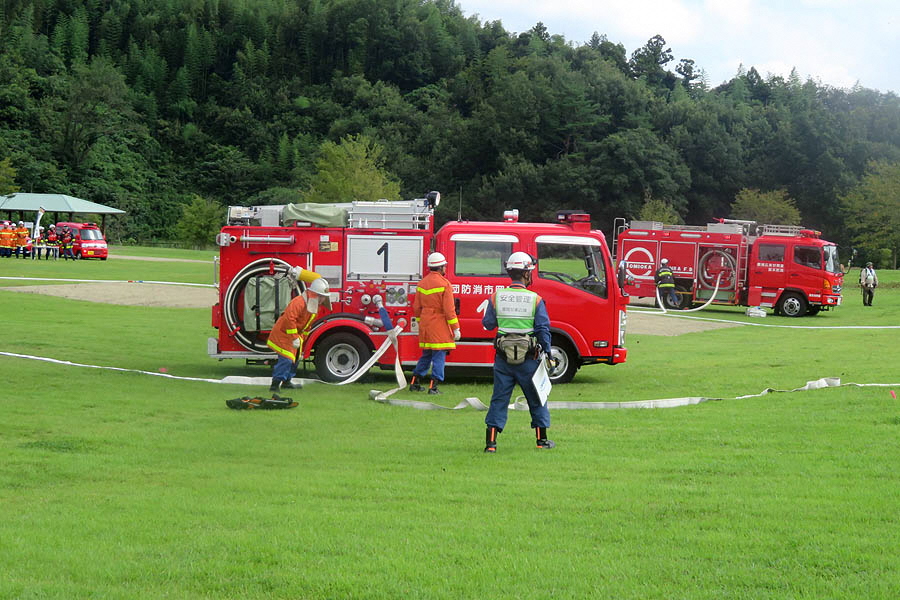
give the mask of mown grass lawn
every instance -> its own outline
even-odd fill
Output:
[[[292,394],[301,406],[290,411],[252,412],[227,410],[224,400],[266,390],[60,365],[0,355],[0,507],[0,555],[3,559],[0,598],[897,598],[900,594],[899,406],[889,387],[846,387],[718,401],[674,409],[554,411],[552,431],[557,450],[534,451],[526,413],[513,412],[496,456],[483,455],[483,413],[472,411],[418,411],[369,401],[369,389],[391,387],[391,374],[375,372],[366,383],[342,387],[312,386]],[[730,398],[771,388],[790,389],[826,375],[858,383],[897,383],[897,329],[790,329],[747,326],[672,337],[629,335],[627,364],[584,368],[572,384],[554,388],[552,400],[623,401],[692,396]],[[116,306],[0,291],[1,350],[94,364],[211,378],[234,374],[266,376],[266,370],[206,358],[206,337],[213,334],[208,310]],[[895,273],[883,272],[873,308],[865,308],[852,285],[841,309],[806,319],[747,319],[739,309],[704,310],[703,316],[770,324],[845,326],[900,324],[900,294]],[[210,282],[207,265],[112,260],[68,264],[90,278]],[[490,378],[478,373],[453,373],[439,401],[447,407],[468,396],[489,399]],[[22,268],[1,262],[0,276]]]

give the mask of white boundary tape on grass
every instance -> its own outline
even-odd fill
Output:
[[[128,283],[145,284],[168,285],[183,286],[206,287],[215,288],[215,284],[156,281],[152,280],[109,280],[87,279],[51,278],[23,277],[17,277],[1,276],[0,280],[38,281],[70,282],[81,283]]]
[[[693,405],[708,401],[737,400],[758,397],[772,393],[787,393],[837,387],[900,387],[900,383],[841,383],[840,378],[828,377],[810,381],[803,386],[789,390],[765,389],[761,393],[738,396],[733,398],[709,397],[685,397],[627,402],[580,402],[548,401],[548,407],[552,409],[612,409],[635,408],[668,408]],[[62,365],[142,374],[175,380],[225,384],[266,386],[270,380],[266,377],[229,376],[218,379],[177,376],[165,373],[98,365],[92,365],[57,359],[0,351],[0,356],[40,361]],[[399,363],[399,359],[395,359],[395,369],[398,387],[385,392],[373,390],[369,394],[370,399],[381,403],[424,410],[456,410],[471,408],[485,412],[488,407],[477,397],[465,398],[452,408],[424,401],[393,399],[389,396],[406,387],[406,380]],[[366,364],[352,377],[339,383],[331,384],[314,379],[299,379],[304,384],[345,385],[357,381],[391,345],[396,343],[396,336],[400,330],[399,326],[390,332],[386,341]],[[521,396],[509,407],[514,410],[528,410],[526,401]]]

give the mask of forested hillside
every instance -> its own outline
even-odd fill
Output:
[[[523,33],[508,32],[500,23],[463,17],[464,3],[438,0],[3,0],[0,30],[0,161],[6,160],[20,191],[67,193],[127,210],[127,217],[114,220],[113,239],[167,239],[175,236],[183,208],[201,197],[218,205],[276,202],[308,198],[326,148],[356,141],[387,185],[406,199],[436,188],[445,195],[439,218],[463,218],[499,217],[503,208],[517,207],[525,219],[550,219],[559,208],[582,208],[592,213],[595,225],[609,232],[615,216],[636,217],[648,200],[664,204],[690,224],[731,214],[731,204],[740,190],[781,191],[795,202],[804,224],[821,229],[829,238],[851,244],[853,206],[867,200],[854,191],[873,166],[900,163],[900,99],[865,88],[836,89],[821,82],[763,76],[749,65],[726,84],[712,88],[702,78],[702,65],[686,59],[675,64],[662,36],[631,52],[599,33],[589,40],[567,40],[538,25]]]

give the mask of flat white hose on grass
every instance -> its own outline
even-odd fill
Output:
[[[788,390],[766,389],[759,393],[739,396],[731,398],[695,396],[626,402],[566,402],[548,401],[548,407],[555,410],[564,409],[613,409],[636,408],[668,408],[693,405],[708,401],[735,400],[757,397],[772,393],[797,392],[836,387],[900,387],[900,383],[841,383],[840,378],[827,377],[807,382],[804,386]],[[268,386],[269,377],[252,377],[232,376],[216,379],[175,376],[171,374],[107,366],[91,365],[49,358],[0,351],[0,356],[41,361],[68,366],[109,370],[161,377],[173,380],[225,384]],[[397,387],[386,392],[372,390],[369,394],[370,399],[386,404],[425,410],[457,410],[469,408],[486,412],[487,406],[477,397],[467,397],[451,408],[430,402],[390,398],[393,394],[406,388],[406,380],[399,362],[399,358],[395,358],[395,372],[397,376]],[[381,355],[396,342],[396,336],[399,332],[399,327],[389,332],[388,338],[378,351],[352,378],[333,384],[313,379],[302,379],[302,384],[345,385],[354,382],[364,375]],[[509,407],[513,410],[528,410],[527,403],[520,397]]]

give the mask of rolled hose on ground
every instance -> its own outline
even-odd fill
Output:
[[[244,333],[242,319],[237,318],[237,311],[238,299],[246,284],[250,279],[259,275],[281,273],[286,277],[292,266],[287,261],[270,257],[254,261],[245,266],[230,282],[223,298],[223,315],[228,333],[234,332],[235,339],[245,348],[252,351],[262,353],[271,352],[264,342],[252,339]],[[303,290],[295,280],[293,284],[299,292]]]

